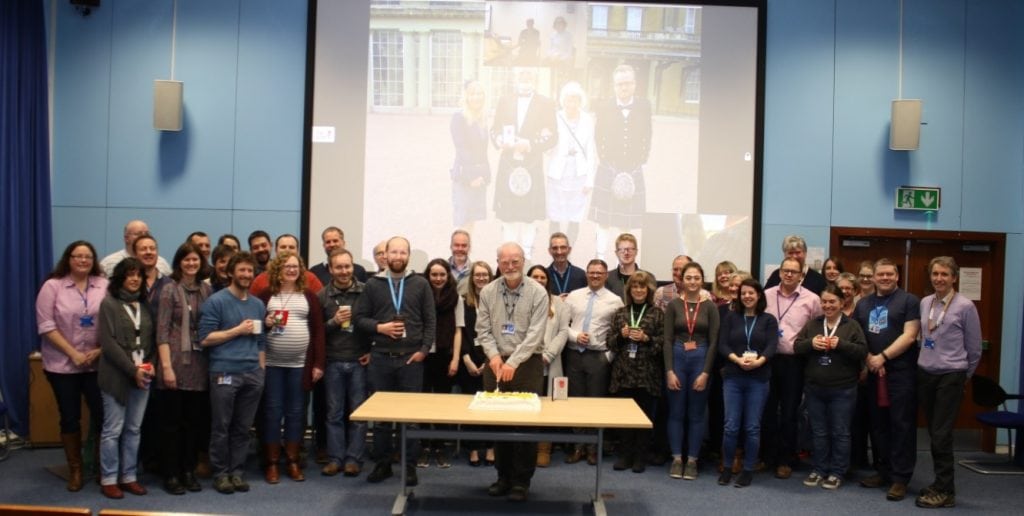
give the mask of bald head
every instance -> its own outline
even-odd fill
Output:
[[[149,232],[148,224],[141,220],[133,220],[124,225],[123,235],[126,252],[127,250],[130,255],[134,256],[133,249],[134,240],[138,237]]]

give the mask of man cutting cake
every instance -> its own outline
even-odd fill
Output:
[[[499,247],[497,257],[501,278],[489,284],[481,290],[476,322],[477,342],[483,349],[489,361],[483,379],[485,391],[493,391],[499,387],[503,391],[540,393],[543,386],[542,342],[548,308],[549,297],[544,287],[522,274],[525,262],[523,249],[516,243],[507,243]],[[511,501],[525,501],[536,466],[537,444],[530,442],[499,442],[494,446],[498,479],[487,489],[490,496],[506,496]]]

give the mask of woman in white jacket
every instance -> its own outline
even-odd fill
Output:
[[[588,98],[578,82],[569,82],[562,87],[559,98],[560,109],[556,114],[558,133],[558,143],[550,152],[547,173],[546,189],[547,197],[546,202],[548,219],[559,226],[557,230],[566,233],[571,241],[576,241],[580,224],[585,215],[589,195],[593,187],[597,160],[597,153],[594,140],[595,116],[585,110]]]

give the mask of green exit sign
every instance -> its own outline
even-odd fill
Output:
[[[901,186],[896,188],[895,203],[895,208],[903,210],[934,211],[938,211],[941,205],[941,188],[925,187]]]

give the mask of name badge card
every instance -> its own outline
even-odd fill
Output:
[[[514,335],[515,331],[515,326],[513,322],[507,322],[502,325],[501,331],[502,335]]]

